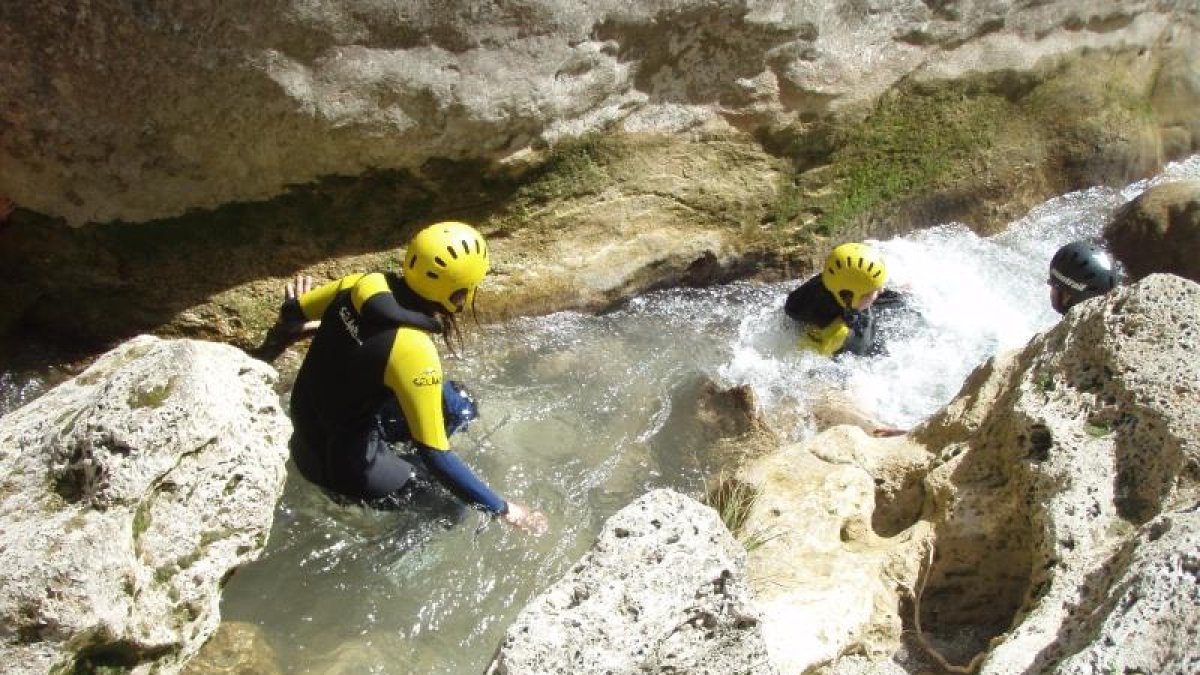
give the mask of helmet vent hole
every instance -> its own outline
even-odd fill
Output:
[[[439,275],[432,271],[428,271],[424,274],[429,278],[435,280],[439,278]]]
[[[464,253],[470,255],[470,246],[468,241],[464,239],[460,241],[461,246]]]
[[[452,246],[447,246],[446,249],[451,258],[456,259],[458,258],[458,254]]]
[[[840,260],[836,260],[835,263],[838,269],[841,269],[842,267],[842,263]]]
[[[415,266],[417,259],[417,258],[416,254],[413,254],[410,258],[408,264],[410,268]]]
[[[447,265],[445,261],[440,257],[434,257],[434,262],[441,267],[445,268]]]
[[[479,254],[483,253],[481,241],[478,239],[475,240],[475,245],[476,253]]]

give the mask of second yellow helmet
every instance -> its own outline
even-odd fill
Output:
[[[487,245],[481,234],[470,225],[454,221],[445,221],[428,226],[415,235],[406,249],[403,267],[405,280],[415,293],[426,299],[439,304],[451,313],[461,312],[464,308],[472,305],[477,287],[489,270],[490,264]],[[451,297],[465,290],[458,303]]]
[[[887,269],[882,255],[873,247],[860,243],[847,243],[838,246],[828,255],[822,274],[822,282],[844,308],[852,308],[865,296],[882,289],[887,279]]]

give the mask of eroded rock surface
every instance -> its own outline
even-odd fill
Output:
[[[1191,673],[1200,665],[1196,519],[1200,508],[1200,373],[1200,286],[1174,275],[1152,274],[1139,282],[1073,308],[1060,323],[1019,350],[999,355],[977,368],[951,403],[904,439],[875,439],[852,427],[838,427],[749,465],[741,475],[761,493],[746,527],[776,534],[749,555],[748,569],[762,610],[764,635],[774,664],[785,672],[894,672],[898,664],[910,672],[970,664],[982,673],[1090,673],[1124,669],[1160,673]]]
[[[509,628],[489,673],[514,675],[535,673],[630,674],[649,672],[681,672],[716,675],[735,673],[770,673],[758,621],[744,577],[745,553],[712,509],[670,490],[653,490],[608,519],[594,546],[571,571],[528,605]]]
[[[1161,65],[1169,76],[1154,100],[1166,108],[1196,99],[1195,52],[1180,48],[1195,36],[1195,3],[1172,0],[1063,0],[1035,2],[901,0],[884,3],[678,0],[659,4],[628,0],[432,3],[422,0],[382,3],[365,0],[226,2],[216,4],[95,2],[79,5],[43,0],[6,3],[0,11],[0,124],[5,130],[0,143],[0,193],[37,212],[63,217],[71,223],[150,220],[233,202],[265,199],[323,176],[358,176],[375,169],[426,169],[428,159],[502,161],[537,145],[612,127],[670,133],[708,127],[756,130],[795,120],[807,121],[863,107],[901,79],[952,79],[968,73],[1022,73],[1067,52],[1119,50],[1181,53]],[[1195,116],[1171,113],[1172,151],[1185,152],[1196,145]]]
[[[272,388],[276,371],[231,347],[195,341],[166,341],[143,335],[105,354],[83,373],[0,420],[0,659],[6,673],[95,672],[108,668],[134,673],[174,673],[218,627],[221,583],[234,568],[257,557],[264,547],[285,477],[286,445],[291,428]]]

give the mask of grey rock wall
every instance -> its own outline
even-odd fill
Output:
[[[430,158],[500,162],[536,145],[606,128],[674,133],[706,128],[755,130],[774,124],[853,112],[877,97],[901,78],[955,78],[971,72],[1021,72],[1056,54],[1110,48],[1176,49],[1195,39],[1198,8],[1185,0],[1057,0],[1033,3],[992,0],[863,2],[846,0],[602,0],[586,3],[552,0],[478,1],[274,0],[213,3],[31,0],[0,5],[0,191],[27,208],[78,223],[159,219],[232,202],[263,199],[324,176],[356,176],[375,169],[420,169]],[[1192,100],[1198,76],[1186,57],[1159,98]],[[1198,125],[1185,114],[1171,121],[1184,148]]]

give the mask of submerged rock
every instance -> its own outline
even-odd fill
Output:
[[[0,660],[8,673],[95,672],[108,668],[134,673],[174,673],[218,627],[221,582],[237,567],[257,557],[263,549],[285,478],[286,443],[291,427],[272,388],[276,371],[229,346],[195,341],[166,341],[143,335],[105,354],[80,375],[0,419],[0,619]]]

